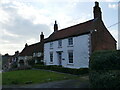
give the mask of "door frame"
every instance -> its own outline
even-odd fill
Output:
[[[60,65],[62,65],[62,51],[58,51],[57,54],[57,58],[59,66]]]

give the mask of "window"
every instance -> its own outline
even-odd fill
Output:
[[[68,53],[69,63],[73,63],[73,51],[69,51]]]
[[[36,53],[33,53],[33,57],[37,56],[36,55]]]
[[[69,38],[68,41],[68,45],[73,45],[73,38]]]
[[[59,40],[58,43],[58,47],[62,47],[62,40]]]
[[[53,42],[50,42],[50,48],[53,48]]]
[[[53,52],[50,52],[50,62],[53,62]]]
[[[37,54],[37,57],[41,57],[42,55],[41,51],[40,53],[39,51]]]

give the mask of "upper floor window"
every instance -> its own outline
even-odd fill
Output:
[[[33,57],[36,57],[36,53],[33,53]]]
[[[53,42],[50,42],[50,48],[53,48]]]
[[[73,45],[73,38],[68,38],[68,45]]]
[[[58,47],[62,47],[62,40],[59,40],[58,43]]]

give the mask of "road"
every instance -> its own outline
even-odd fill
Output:
[[[89,88],[89,83],[88,76],[85,76],[81,77],[77,79],[66,80],[58,81],[51,82],[40,84],[35,84],[20,86],[22,85],[17,85],[3,86],[3,88]]]

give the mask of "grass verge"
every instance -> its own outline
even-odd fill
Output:
[[[2,84],[5,85],[19,85],[30,84],[41,83],[55,81],[70,79],[77,78],[78,76],[71,75],[59,73],[46,71],[38,70],[21,70],[17,71],[5,72],[2,73]]]

